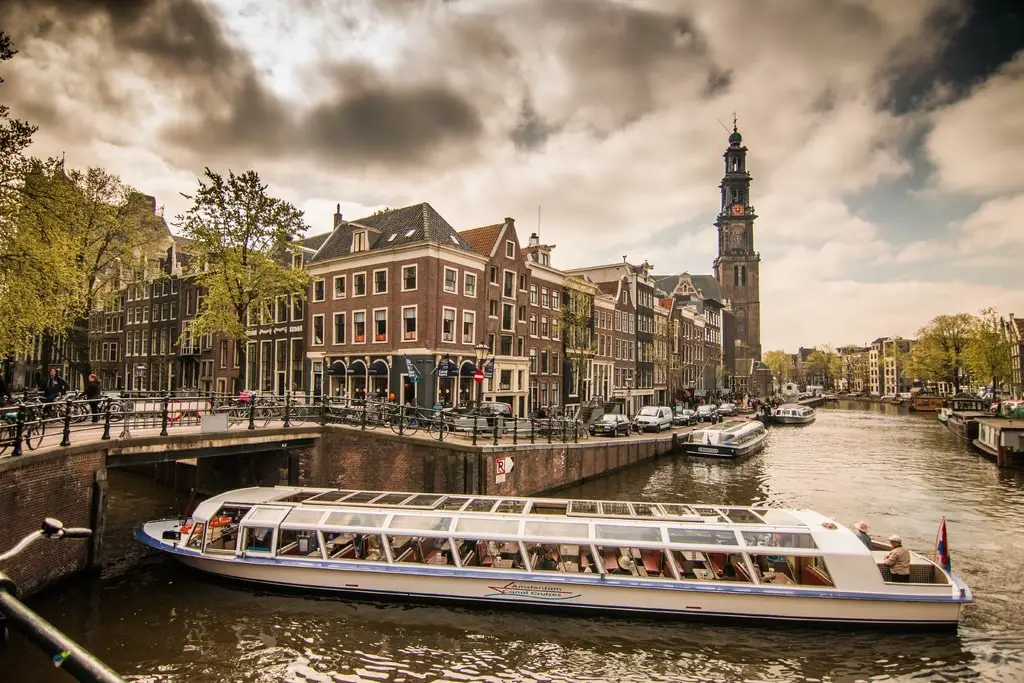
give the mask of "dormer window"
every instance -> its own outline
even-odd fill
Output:
[[[354,253],[360,252],[368,250],[368,235],[366,230],[353,232],[351,252]]]
[[[412,237],[414,234],[416,230],[414,227],[413,229],[409,229],[405,234],[405,237]]]

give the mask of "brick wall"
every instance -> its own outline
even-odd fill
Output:
[[[0,460],[0,550],[6,551],[28,533],[39,528],[44,517],[56,517],[67,526],[90,527],[93,487],[97,472],[104,468],[104,453],[100,450],[65,449],[58,453],[47,453]],[[31,593],[54,581],[86,568],[90,541],[38,541],[17,558],[7,563],[3,568],[25,594]]]

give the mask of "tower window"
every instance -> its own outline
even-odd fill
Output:
[[[741,283],[742,286],[746,286],[747,282],[746,271],[745,265],[740,267]]]
[[[734,267],[734,286],[739,286],[740,282],[740,268],[738,265]]]

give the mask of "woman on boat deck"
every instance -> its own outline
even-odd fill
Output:
[[[867,523],[863,521],[860,521],[855,524],[855,533],[859,540],[870,550],[872,549],[872,539],[868,532],[869,527]]]
[[[892,549],[880,563],[890,568],[891,578],[892,582],[910,582],[910,554],[908,550],[902,546],[901,537],[897,535],[891,535],[889,539]]]

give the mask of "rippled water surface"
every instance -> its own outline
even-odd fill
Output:
[[[965,611],[958,634],[904,634],[716,626],[383,604],[269,594],[210,581],[148,552],[129,539],[133,521],[182,509],[183,501],[133,476],[114,473],[107,550],[118,559],[100,579],[84,579],[33,600],[32,605],[130,679],[145,681],[792,681],[963,680],[1024,682],[1024,473],[997,470],[991,462],[971,453],[932,416],[898,414],[891,406],[820,410],[817,422],[809,427],[774,428],[767,451],[737,464],[681,458],[661,460],[566,490],[567,496],[810,507],[848,524],[866,518],[875,534],[900,533],[910,547],[929,553],[940,516],[947,518],[954,568],[973,588],[977,602]],[[17,637],[8,652],[0,655],[0,681],[69,680]]]

